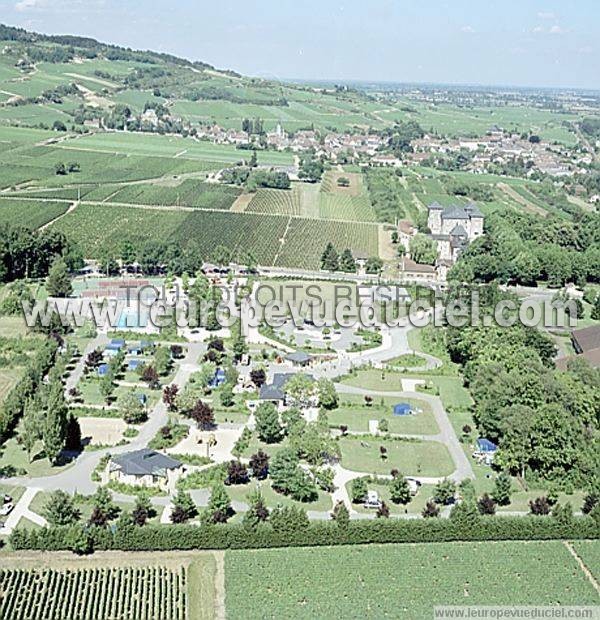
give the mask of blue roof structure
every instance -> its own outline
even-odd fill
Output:
[[[147,401],[147,398],[146,394],[142,393],[136,394],[136,395],[139,401],[142,405],[145,405]]]
[[[142,360],[136,359],[132,359],[128,361],[128,370],[135,370],[140,367],[144,365],[144,361]]]
[[[125,345],[125,341],[122,339],[113,339],[106,345],[105,349],[108,350],[115,350],[117,351],[122,349]]]
[[[221,368],[217,368],[214,377],[209,384],[209,387],[215,388],[220,386],[225,383],[226,379],[225,371]]]
[[[102,364],[97,368],[97,372],[98,376],[102,377],[107,375],[109,369],[109,365],[107,364]]]
[[[496,444],[485,438],[479,438],[476,442],[478,450],[482,452],[495,452],[498,448]]]
[[[393,414],[398,416],[407,415],[412,415],[412,408],[410,404],[406,403],[399,403],[393,406]]]

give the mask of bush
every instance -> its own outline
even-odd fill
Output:
[[[303,510],[297,508],[287,507],[274,510],[270,522],[260,523],[256,528],[248,528],[241,524],[211,525],[146,525],[141,528],[125,522],[113,530],[105,528],[91,528],[89,534],[93,549],[100,550],[144,551],[202,549],[234,549],[381,543],[407,543],[467,541],[593,539],[600,539],[600,521],[589,516],[575,517],[567,524],[554,517],[514,516],[476,518],[475,524],[465,527],[461,519],[392,519],[352,520],[342,529],[333,521],[309,522]],[[51,551],[72,549],[73,533],[82,530],[81,524],[35,530],[15,529],[9,539],[14,550],[38,550]]]

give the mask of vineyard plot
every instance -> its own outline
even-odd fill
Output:
[[[36,570],[0,569],[0,619],[13,620],[185,620],[186,616],[186,571],[185,567],[169,568],[158,566],[80,568],[65,570],[43,569]]]

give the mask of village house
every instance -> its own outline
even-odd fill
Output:
[[[129,485],[147,487],[157,487],[163,491],[174,492],[177,482],[185,471],[183,464],[179,461],[171,457],[148,448],[113,456],[107,465],[104,475],[104,484],[113,481]]]

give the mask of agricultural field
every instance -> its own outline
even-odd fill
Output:
[[[524,542],[446,543],[394,545],[362,545],[342,547],[281,549],[225,552],[226,606],[228,617],[248,619],[270,617],[290,618],[361,617],[371,618],[402,617],[419,619],[432,617],[434,607],[440,605],[598,605],[598,593],[562,542]],[[591,557],[597,557],[599,541],[589,543]]]
[[[366,189],[363,184],[362,175],[357,173],[350,173],[334,171],[329,171],[324,176],[320,187],[319,204],[320,217],[324,219],[337,219],[351,221],[359,221],[372,222],[376,221],[376,216],[372,206]],[[340,178],[349,181],[349,186],[345,187],[338,184]]]
[[[215,588],[214,579],[215,563],[212,553],[156,553],[152,554],[129,554],[125,557],[111,554],[89,558],[75,558],[66,554],[54,554],[50,557],[33,554],[0,560],[0,617],[13,620],[60,620],[80,618],[103,620],[130,618],[137,620],[179,620],[212,618],[215,602]]]
[[[0,224],[9,224],[15,226],[23,226],[30,229],[37,229],[47,224],[65,213],[69,207],[69,203],[65,202],[43,202],[7,199],[2,198],[0,201]]]
[[[160,185],[156,184],[132,184],[115,188],[108,196],[100,198],[103,202],[124,203],[159,206],[176,206],[193,207],[205,209],[228,210],[242,191],[237,188],[213,184],[209,184],[187,178],[179,184]],[[97,193],[93,192],[85,196],[85,200],[92,201],[96,199]]]
[[[231,250],[235,258],[246,258],[250,253],[257,264],[316,269],[320,268],[320,257],[328,242],[332,241],[337,247],[362,250],[373,256],[378,254],[377,226],[373,224],[356,224],[244,213],[228,213],[213,211],[198,212],[113,206],[107,204],[98,205],[82,204],[52,225],[53,229],[60,230],[79,243],[87,257],[93,257],[103,250],[118,251],[118,241],[127,238],[135,244],[153,240],[186,244],[192,240],[203,254],[209,257],[215,247],[215,241]]]
[[[86,151],[128,155],[149,156],[180,160],[203,161],[222,164],[234,164],[244,160],[249,159],[251,152],[238,149],[230,145],[219,145],[176,136],[164,136],[140,133],[97,133],[69,139],[62,141],[59,147],[67,151],[81,150]],[[273,165],[291,165],[294,157],[290,153],[271,151],[257,151],[258,164]]]
[[[415,120],[426,130],[454,137],[465,137],[484,134],[491,126],[496,125],[520,133],[524,131],[534,131],[544,139],[572,146],[576,143],[576,134],[570,130],[570,123],[580,118],[575,114],[544,110],[523,106],[500,106],[464,108],[448,104],[427,104],[411,100],[405,100],[400,104],[380,113],[380,117],[389,121],[396,120]],[[407,108],[414,110],[407,112]]]

